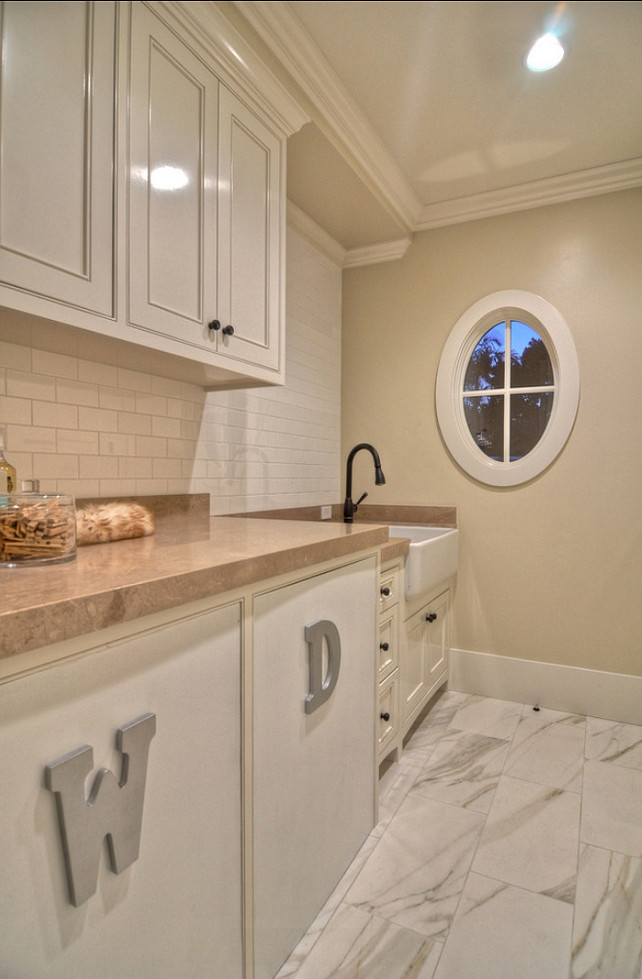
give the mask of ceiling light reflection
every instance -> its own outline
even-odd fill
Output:
[[[564,56],[564,49],[555,35],[551,33],[546,33],[537,40],[529,51],[526,61],[527,67],[532,71],[546,71],[551,69],[559,64]]]
[[[154,168],[151,173],[151,184],[154,189],[164,191],[171,191],[180,189],[186,186],[189,182],[189,177],[186,171],[180,168],[167,165]]]

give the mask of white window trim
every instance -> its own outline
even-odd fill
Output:
[[[453,458],[467,473],[482,482],[496,486],[514,486],[531,480],[549,466],[560,453],[572,431],[578,407],[580,386],[577,354],[568,326],[558,310],[541,297],[521,290],[505,290],[485,297],[474,304],[457,321],[443,349],[436,380],[436,410],[441,433]],[[555,392],[552,413],[545,431],[537,445],[523,458],[510,462],[499,462],[488,457],[474,442],[465,419],[463,405],[463,378],[472,353],[477,343],[489,328],[504,317],[523,319],[535,327],[546,345],[553,367]]]

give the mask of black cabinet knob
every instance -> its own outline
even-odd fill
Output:
[[[224,327],[222,331],[223,335],[230,336],[234,335],[234,328],[232,325],[228,325]]]
[[[219,320],[214,319],[208,323],[208,329],[213,332],[217,331],[221,329],[221,324]]]
[[[382,597],[389,597],[391,594],[391,589],[388,587],[381,587],[380,592]]]
[[[387,722],[390,720],[390,716],[389,712],[382,712],[380,715],[381,719]]]
[[[380,649],[385,652],[389,651],[389,643],[387,642],[381,642],[380,645]]]
[[[431,613],[426,616],[426,621],[429,622],[434,622],[437,618],[437,614],[435,613]]]

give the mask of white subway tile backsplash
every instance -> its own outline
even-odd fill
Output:
[[[141,392],[151,392],[152,388],[152,376],[140,372],[119,368],[118,371],[118,387],[123,390],[130,389],[138,394]]]
[[[30,425],[32,421],[32,400],[25,398],[16,398],[0,396],[0,425],[5,426],[10,423],[22,425]],[[2,390],[2,379],[0,376],[0,390]]]
[[[168,439],[138,436],[135,439],[135,453],[137,456],[150,458],[157,457],[165,458],[168,454]]]
[[[61,403],[66,403],[94,407],[99,407],[99,389],[97,385],[84,382],[76,381],[64,377],[62,378],[56,378],[56,400]]]
[[[136,393],[136,411],[140,413],[158,416],[167,416],[167,399],[161,396]]]
[[[52,375],[59,378],[66,378],[74,380],[78,379],[78,362],[77,358],[53,352],[49,350],[44,351],[34,348],[32,354],[32,368],[34,372],[39,373]]]
[[[28,372],[32,372],[32,347],[6,342],[0,340],[0,366],[5,369],[13,369]]]
[[[122,391],[117,388],[100,386],[99,391],[99,404],[101,408],[115,410],[113,411],[136,413],[136,397],[134,392],[128,391]]]
[[[87,360],[88,344],[83,344],[83,358],[73,356],[73,346],[50,347],[44,333],[36,346],[10,343],[12,314],[0,310],[0,426],[7,426],[7,455],[18,470],[18,478],[39,478],[45,491],[73,492],[76,496],[138,495],[194,492],[210,494],[212,514],[312,505],[338,501],[340,481],[341,305],[341,269],[292,232],[288,240],[286,384],[280,387],[207,393],[194,385]]]
[[[118,432],[121,415],[116,411],[106,409],[85,407],[81,406],[78,409],[78,424],[80,428],[87,430],[92,430],[98,432]]]
[[[94,432],[57,429],[56,448],[58,453],[72,455],[85,455],[98,454],[99,450],[99,434]]]
[[[118,368],[110,365],[83,360],[78,360],[78,380],[103,386],[117,388],[118,386]]]
[[[136,437],[132,435],[126,435],[111,433],[99,433],[99,450],[101,455],[124,456],[134,456],[136,453]]]
[[[121,457],[119,460],[119,477],[126,478],[146,479],[153,477],[153,466],[151,458],[131,457]]]
[[[79,423],[78,408],[72,405],[67,405],[53,404],[50,402],[32,401],[31,419],[34,426],[39,426],[55,428],[76,429]]]
[[[57,452],[45,454],[33,452],[33,464],[36,475],[42,480],[61,480],[78,478],[79,472],[79,459],[77,454],[62,454]],[[22,478],[19,472],[18,479]]]
[[[26,398],[52,401],[56,401],[56,378],[49,376],[8,369],[6,391],[7,395],[20,398]]]
[[[117,412],[117,419],[118,431],[122,434],[130,434],[135,435],[148,436],[152,434],[152,427],[153,419],[148,415],[142,415],[131,412]]]
[[[7,428],[7,449],[16,450],[27,452],[56,453],[57,449],[55,428],[48,428],[41,426],[22,426],[9,424]]]
[[[119,469],[119,458],[116,456],[109,456],[99,455],[87,456],[79,455],[79,476],[83,479],[114,479],[118,477]]]

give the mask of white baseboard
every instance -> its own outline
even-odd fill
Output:
[[[642,677],[526,660],[460,649],[450,649],[449,689],[522,703],[535,704],[551,709],[607,719],[623,723],[642,725]]]

